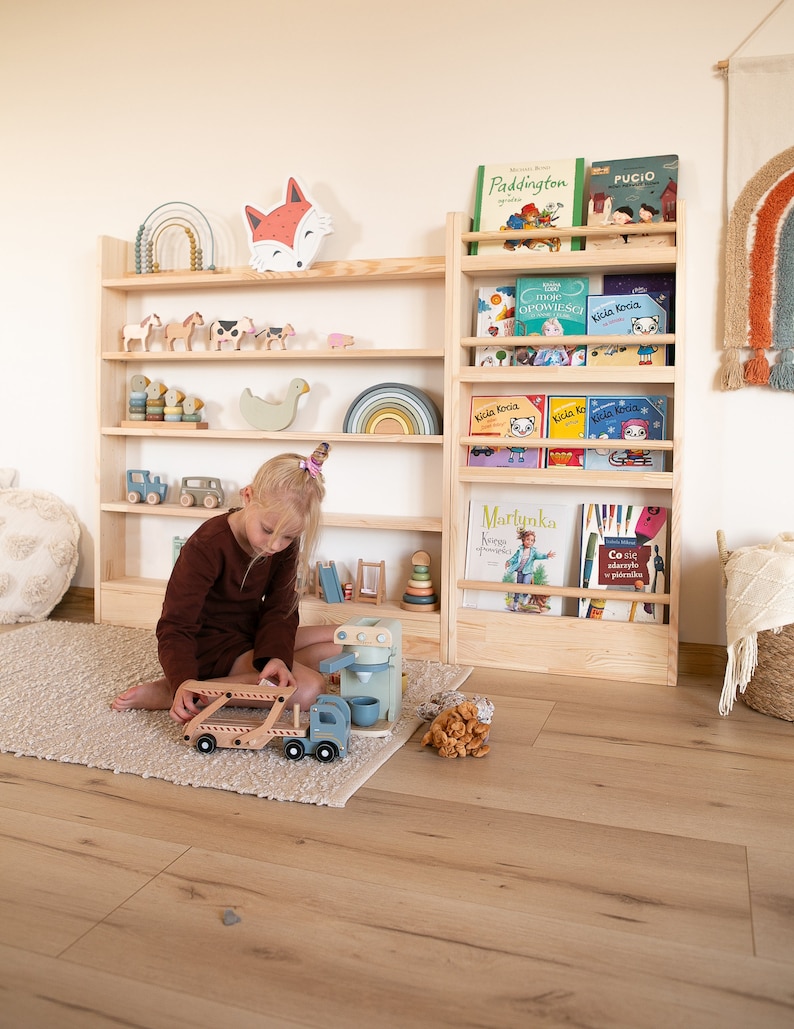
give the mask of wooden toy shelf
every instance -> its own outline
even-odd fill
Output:
[[[99,242],[99,319],[97,349],[98,405],[98,529],[95,545],[95,620],[151,629],[159,616],[170,562],[164,553],[162,577],[141,575],[135,545],[129,546],[129,530],[159,532],[158,520],[178,526],[177,535],[187,535],[203,520],[223,513],[235,502],[229,497],[221,508],[182,507],[170,497],[162,504],[131,504],[125,500],[126,468],[138,467],[139,453],[163,453],[170,441],[194,457],[181,458],[167,477],[170,486],[193,467],[180,466],[184,460],[207,462],[208,448],[225,448],[224,454],[249,446],[252,467],[285,447],[301,451],[323,439],[340,448],[357,447],[382,457],[398,452],[419,472],[433,451],[438,455],[439,478],[445,440],[443,435],[360,434],[326,430],[321,424],[313,431],[262,431],[251,428],[226,428],[214,418],[206,429],[166,428],[161,425],[124,426],[129,378],[138,371],[166,382],[215,382],[206,376],[256,375],[259,382],[266,367],[289,377],[289,369],[313,382],[323,382],[335,365],[343,365],[345,386],[355,395],[353,383],[393,378],[393,368],[412,370],[436,383],[439,398],[443,391],[442,301],[444,257],[418,257],[319,262],[304,272],[258,273],[246,266],[213,271],[134,274],[131,243],[103,236]],[[279,295],[283,287],[302,306],[319,290],[320,306],[334,301],[335,291],[352,289],[351,304],[375,283],[398,294],[393,315],[403,326],[404,284],[414,287],[407,302],[437,311],[438,333],[405,333],[379,347],[358,339],[352,347],[329,347],[323,339],[306,343],[307,333],[280,349],[268,349],[248,336],[239,350],[211,350],[203,336],[194,340],[192,349],[169,350],[155,333],[146,350],[136,340],[129,351],[122,350],[121,326],[138,319],[142,306],[155,310],[197,307],[203,311],[220,302],[245,306]],[[408,554],[416,550],[416,535],[440,557],[433,576],[438,583],[443,577],[443,507],[440,482],[438,495],[421,498],[423,513],[413,516],[394,512],[388,495],[373,499],[374,514],[348,511],[323,512],[323,526],[333,531],[404,535]],[[407,656],[435,660],[441,659],[441,623],[438,611],[406,612],[399,607],[400,576],[395,571],[386,577],[393,599],[381,604],[328,604],[306,593],[301,600],[302,616],[310,623],[338,624],[357,615],[401,618],[404,648]],[[436,282],[437,300],[427,290]],[[334,554],[330,539],[324,549]],[[429,346],[416,345],[427,337]]]
[[[683,398],[683,329],[684,323],[683,204],[679,202],[676,222],[652,227],[653,233],[669,235],[670,246],[550,252],[520,248],[512,252],[469,254],[470,242],[505,239],[503,234],[470,232],[470,218],[457,212],[447,218],[445,389],[445,477],[448,483],[447,579],[444,590],[449,602],[443,629],[449,637],[448,661],[549,673],[674,684],[677,676],[679,587],[680,577],[680,495]],[[505,592],[505,584],[470,579],[465,575],[469,501],[495,495],[495,488],[511,489],[511,499],[525,487],[542,503],[569,503],[591,491],[629,491],[643,498],[643,503],[669,507],[669,554],[664,592],[643,595],[644,599],[664,605],[665,624],[612,621],[485,610],[463,606],[463,590]],[[665,272],[676,274],[676,332],[653,337],[655,345],[675,344],[675,365],[648,368],[560,367],[474,367],[471,361],[473,348],[494,343],[492,338],[471,336],[473,298],[478,286],[514,282],[519,275],[589,275],[594,294],[604,273]],[[648,444],[648,449],[664,453],[667,471],[601,471],[558,467],[521,470],[473,467],[467,465],[468,446],[484,442],[498,446],[499,437],[473,437],[468,426],[471,396],[511,391],[569,395],[603,392],[604,385],[617,394],[654,391],[668,397],[667,439]],[[526,587],[530,593],[574,599],[594,597],[625,600],[625,593],[588,590],[569,582],[563,587]],[[555,231],[555,236],[593,239],[611,230],[594,226]],[[540,439],[532,445],[587,448],[602,445],[598,441]],[[525,345],[527,337],[498,337],[505,347]],[[637,341],[628,336],[598,337],[618,345]],[[511,233],[511,238],[543,236],[543,229]],[[565,343],[590,342],[592,337],[565,336]]]
[[[197,350],[189,351],[147,351],[145,357],[148,362],[168,361],[173,362],[187,361],[192,363],[197,361],[226,362],[258,361],[299,363],[303,361],[361,362],[366,361],[405,360],[442,360],[444,355],[443,349],[388,348],[351,351],[318,347],[310,350],[252,350],[242,349],[238,351],[223,350],[219,351]],[[101,358],[107,361],[140,362],[143,356],[140,351],[128,352],[103,352]]]

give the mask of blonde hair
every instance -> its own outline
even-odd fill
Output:
[[[321,507],[325,494],[325,480],[321,470],[330,450],[330,445],[324,442],[319,444],[308,459],[296,453],[287,453],[268,460],[257,471],[251,484],[251,502],[264,507],[279,515],[272,531],[278,536],[285,525],[300,521],[303,527],[298,543],[295,605],[299,599],[297,585],[308,586],[311,561],[320,531]]]

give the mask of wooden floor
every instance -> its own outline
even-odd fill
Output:
[[[447,761],[412,739],[341,810],[277,802],[0,754],[0,1025],[15,1029],[130,1027],[429,1027],[641,1029],[659,1027],[763,1029],[794,1026],[794,725],[737,705],[729,719],[718,716],[719,682],[688,680],[673,689],[474,671],[466,690],[488,694],[497,707],[487,758]]]

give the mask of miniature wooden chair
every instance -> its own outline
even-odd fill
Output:
[[[386,595],[385,570],[385,562],[373,563],[367,563],[359,558],[354,589],[354,601],[366,603],[379,604],[385,601]],[[364,575],[367,569],[375,569],[376,584],[374,589],[368,585],[369,576]]]

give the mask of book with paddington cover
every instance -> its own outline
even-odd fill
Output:
[[[469,447],[468,465],[475,467],[505,467],[519,469],[535,469],[541,467],[541,449],[528,445],[534,439],[543,437],[545,430],[546,397],[542,394],[530,395],[478,396],[471,397],[470,418],[470,436],[511,437],[510,443],[499,445],[487,439]]]
[[[625,591],[628,595],[626,602],[584,596],[579,602],[578,617],[631,622],[663,622],[665,604],[643,601],[643,593],[667,593],[667,562],[668,512],[666,508],[625,505],[610,497],[608,503],[593,502],[583,505],[579,586],[592,590]]]
[[[628,396],[590,396],[587,400],[587,439],[604,440],[606,446],[585,450],[585,468],[589,470],[663,471],[665,466],[664,451],[649,449],[643,445],[646,440],[665,440],[667,399],[664,395],[632,395]]]
[[[667,332],[667,311],[648,293],[627,294],[592,294],[587,297],[587,307],[586,322],[588,335],[632,335],[638,337],[638,342],[654,335]]]
[[[564,439],[568,441],[586,438],[587,396],[548,396],[547,401],[547,438],[552,439]],[[584,468],[584,448],[577,448],[569,443],[562,448],[548,448],[546,458],[546,467],[561,467]]]
[[[473,332],[475,336],[495,338],[513,336],[515,323],[515,285],[482,286],[476,290]],[[514,350],[512,343],[508,345],[484,345],[476,347],[473,354],[473,365],[480,367],[509,366],[512,362]]]
[[[524,248],[541,256],[552,251],[581,249],[580,239],[562,239],[554,235],[554,227],[569,227],[581,225],[583,216],[585,162],[583,158],[565,158],[478,166],[473,223],[473,231],[502,231],[506,233],[504,241],[471,243],[471,254],[496,253]],[[509,237],[509,229],[549,229],[549,235],[525,240]]]
[[[677,155],[660,155],[598,161],[593,162],[589,171],[587,213],[587,225],[615,226],[618,231],[614,234],[587,238],[587,249],[612,249],[624,247],[669,247],[673,245],[673,237],[669,234],[620,234],[620,226],[675,221],[679,162]]]
[[[572,537],[576,529],[575,509],[570,506],[533,503],[515,503],[497,498],[488,502],[470,501],[466,554],[465,577],[470,580],[504,584],[504,590],[491,591],[464,589],[463,606],[481,609],[557,615],[562,614],[562,597],[514,592],[510,587],[515,584],[564,586],[571,552],[575,564],[576,559]],[[575,566],[570,578],[576,576]]]
[[[546,336],[550,342],[561,342],[554,337],[586,334],[586,305],[590,278],[570,275],[533,275],[517,277],[515,293],[515,336]]]

